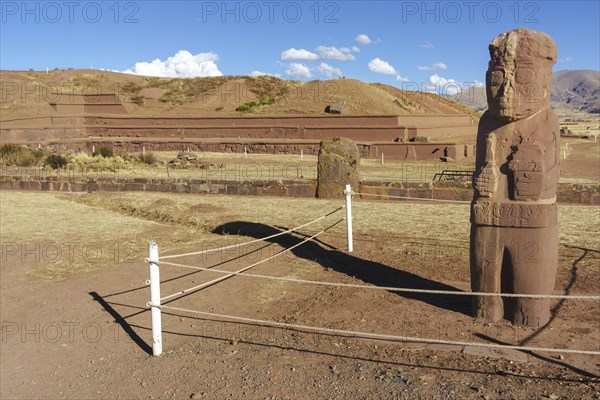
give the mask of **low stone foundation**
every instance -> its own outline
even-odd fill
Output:
[[[316,181],[309,180],[301,181],[250,181],[191,179],[112,178],[108,177],[81,180],[55,177],[40,179],[18,176],[0,176],[0,190],[21,190],[67,192],[124,192],[128,191],[203,194],[252,195],[315,198],[316,194]],[[380,196],[364,196],[364,200],[392,200],[386,196],[397,196],[417,199],[433,199],[461,201],[470,201],[473,196],[473,191],[470,183],[437,182],[388,182],[369,181],[361,183],[360,189],[353,188],[355,192],[382,195]],[[558,185],[558,202],[570,204],[600,205],[600,184],[572,184],[564,183]]]

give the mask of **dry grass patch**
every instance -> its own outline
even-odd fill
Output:
[[[145,255],[147,242],[154,238],[159,241],[162,255],[195,250],[209,245],[213,247],[243,242],[246,238],[211,233],[220,225],[230,222],[247,222],[282,228],[289,228],[300,225],[342,206],[344,201],[290,198],[148,193],[96,193],[79,195],[9,192],[2,191],[0,197],[2,206],[0,232],[3,243],[56,243],[62,246],[71,245],[77,250],[74,259],[63,257],[56,262],[43,262],[30,274],[35,280],[49,282],[127,260],[141,263]],[[460,247],[468,246],[469,234],[469,205],[460,204],[355,201],[354,206],[354,229],[357,240],[354,245],[359,251],[379,247],[388,254],[415,248],[413,242]],[[561,206],[559,210],[560,243],[564,245],[598,250],[600,246],[600,211],[597,207]],[[314,233],[343,217],[346,212],[340,211],[334,216],[301,230],[306,233]],[[340,224],[328,233],[332,239],[343,243],[345,239],[345,224]],[[91,246],[85,257],[80,254],[83,246]],[[102,249],[102,258],[93,251],[98,248]],[[117,260],[114,256],[115,247],[120,252]],[[130,249],[123,248],[124,243],[130,243]],[[363,239],[373,239],[370,243]]]
[[[135,218],[124,216],[71,201],[72,197],[48,193],[0,191],[0,198],[0,236],[5,250],[18,250],[21,257],[26,251],[30,253],[22,261],[35,264],[29,276],[36,281],[47,282],[59,280],[104,266],[141,257],[143,247],[152,237],[152,233],[159,225],[155,223]],[[2,268],[11,266],[5,264]]]

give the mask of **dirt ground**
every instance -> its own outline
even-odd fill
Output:
[[[249,241],[313,219],[340,206],[338,201],[133,193],[72,195],[2,191],[0,195],[2,254],[0,299],[2,328],[0,397],[4,399],[59,398],[95,399],[99,398],[288,399],[404,398],[409,399],[600,399],[600,357],[593,356],[483,349],[475,346],[456,346],[375,340],[294,329],[275,328],[163,309],[164,355],[151,358],[150,314],[144,307],[149,298],[147,263],[143,263],[147,241],[156,238],[164,255]],[[376,290],[321,286],[237,276],[174,300],[170,306],[228,315],[335,329],[450,340],[592,350],[600,350],[599,303],[570,301],[553,303],[554,317],[549,325],[539,330],[512,327],[507,321],[489,325],[472,320],[469,300],[461,296],[419,296]],[[251,273],[330,282],[468,291],[468,206],[361,202],[355,204],[355,252],[346,253],[344,223],[294,250],[251,269]],[[595,207],[560,207],[561,244],[556,293],[598,294],[600,283],[600,215]],[[292,246],[342,218],[338,212],[327,219],[293,234],[247,246],[173,260],[185,264],[235,271]],[[221,274],[162,265],[162,296],[218,278]]]
[[[572,182],[592,182],[596,183],[600,181],[600,138],[596,143],[592,140],[566,139],[561,139],[561,181]]]

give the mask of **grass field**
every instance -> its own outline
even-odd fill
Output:
[[[244,241],[238,237],[229,237],[211,232],[222,223],[242,221],[289,228],[303,224],[341,206],[342,201],[328,200],[265,197],[204,196],[180,194],[146,193],[98,193],[74,195],[1,191],[0,236],[4,252],[16,245],[40,246],[48,252],[29,274],[36,281],[52,282],[108,265],[116,259],[142,263],[145,256],[147,243],[152,240],[159,241],[162,254],[188,250],[207,245],[219,246]],[[393,249],[395,238],[408,238],[426,243],[444,243],[448,246],[468,247],[469,233],[469,205],[354,201],[354,232],[356,237],[371,237]],[[559,208],[560,241],[562,245],[600,250],[600,211],[597,207],[563,206]],[[302,231],[308,233],[315,232],[345,216],[343,211]],[[343,223],[327,233],[342,239],[346,236]],[[61,248],[62,257],[53,256]],[[358,241],[356,246],[365,245]]]
[[[571,134],[580,136],[584,136],[593,137],[594,135],[600,137],[600,117],[590,118],[590,120],[585,122],[570,123],[566,124],[563,121],[559,126],[568,128]]]

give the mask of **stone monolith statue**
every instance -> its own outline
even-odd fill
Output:
[[[557,117],[550,107],[549,100],[553,65],[558,57],[555,42],[546,34],[526,29],[517,29],[497,36],[489,46],[491,58],[486,77],[486,89],[489,108],[481,118],[477,135],[476,168],[473,181],[475,192],[471,207],[471,230],[470,253],[471,283],[472,291],[526,294],[550,294],[554,288],[558,257],[556,186],[559,178],[559,125]],[[514,325],[541,326],[550,319],[550,303],[548,299],[485,297],[479,296],[474,299],[474,316],[491,323],[507,317]]]
[[[343,196],[346,184],[350,184],[354,191],[359,191],[360,178],[358,169],[360,162],[360,152],[356,144],[349,139],[337,137],[336,138],[326,139],[321,142],[318,158],[317,173],[317,198],[339,198]]]

